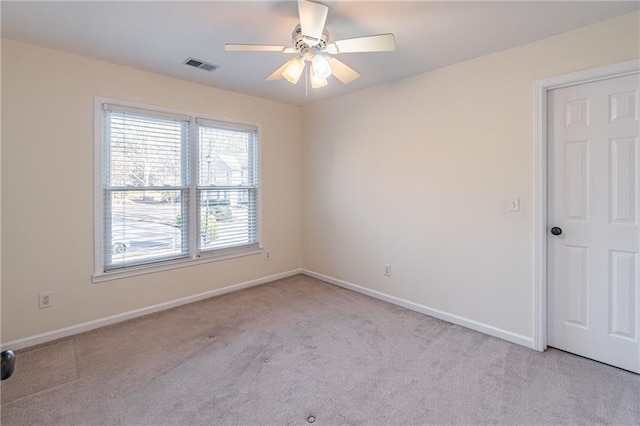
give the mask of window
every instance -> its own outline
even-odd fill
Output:
[[[258,233],[258,126],[222,121],[194,115],[131,106],[97,99],[100,121],[96,163],[100,170],[96,188],[96,276],[128,275],[136,271],[180,266],[192,262],[254,252],[259,248]]]

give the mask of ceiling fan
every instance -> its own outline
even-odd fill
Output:
[[[395,36],[390,33],[347,39],[330,41],[328,31],[324,28],[329,8],[323,4],[307,0],[298,0],[298,9],[300,22],[293,31],[292,36],[293,47],[253,44],[225,44],[226,51],[244,51],[277,52],[297,55],[264,79],[270,82],[284,78],[295,85],[306,68],[306,63],[310,62],[309,73],[312,88],[318,88],[326,86],[328,76],[333,75],[344,84],[348,84],[361,76],[358,72],[332,56],[341,53],[374,52],[391,51],[395,50]]]

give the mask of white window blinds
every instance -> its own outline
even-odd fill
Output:
[[[186,115],[173,114],[104,103],[103,108],[102,162],[101,179],[102,185],[101,248],[103,265],[98,271],[106,272],[185,258],[196,259],[203,253],[214,255],[258,248],[258,148],[256,127],[203,119]]]
[[[208,121],[198,120],[199,155],[198,160],[199,165],[197,195],[200,212],[200,227],[199,250],[213,250],[257,246],[257,209],[258,187],[256,129],[235,128]]]
[[[104,181],[104,245],[103,249],[105,270],[109,270],[134,265],[188,256],[188,176],[187,169],[189,120],[182,118],[171,118],[163,116],[152,116],[142,111],[120,110],[113,106],[105,108]]]

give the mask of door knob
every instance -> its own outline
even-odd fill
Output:
[[[556,236],[561,235],[563,231],[562,230],[560,227],[552,227],[551,229],[551,233]]]

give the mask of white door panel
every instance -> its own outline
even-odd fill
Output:
[[[638,259],[640,247],[639,208],[639,129],[639,75],[627,76],[552,90],[548,94],[548,138],[549,142],[548,225],[562,229],[561,235],[548,235],[548,345],[626,369],[640,373],[640,288],[640,263]]]

